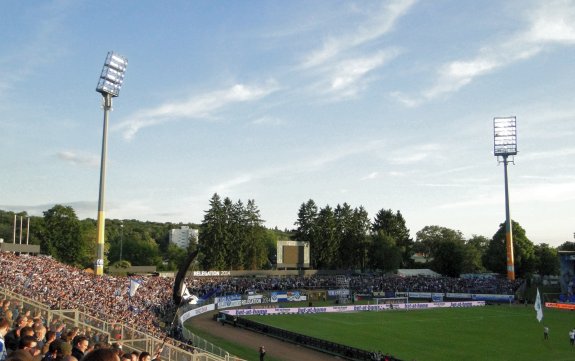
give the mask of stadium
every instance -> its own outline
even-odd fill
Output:
[[[464,356],[468,360],[542,359],[567,360],[573,351],[567,342],[567,332],[575,322],[575,317],[569,310],[546,308],[543,323],[552,330],[550,343],[543,343],[542,324],[537,323],[532,305],[518,303],[519,296],[525,292],[525,281],[475,275],[453,278],[425,274],[385,275],[306,271],[242,272],[189,272],[178,282],[174,275],[144,276],[98,276],[58,262],[47,256],[0,252],[0,297],[2,301],[1,317],[9,320],[12,327],[5,333],[6,348],[13,351],[20,347],[8,336],[16,330],[31,332],[39,341],[38,352],[56,339],[68,339],[72,343],[80,337],[87,338],[91,349],[107,345],[126,357],[133,352],[164,360],[248,360],[258,358],[254,345],[266,343],[268,360],[291,360],[290,355],[309,360],[337,359],[352,360],[454,360]],[[174,298],[174,291],[183,288],[182,299]]]

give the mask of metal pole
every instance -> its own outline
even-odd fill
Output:
[[[504,169],[505,191],[506,222],[506,239],[507,261],[507,278],[510,280],[515,280],[514,261],[513,245],[512,228],[510,213],[509,201],[508,178],[507,164],[508,165],[507,155],[503,156]]]
[[[29,244],[29,240],[30,224],[30,217],[28,217],[27,220],[27,231],[26,240],[26,244]]]
[[[20,225],[19,240],[19,244],[22,244],[22,232],[23,218],[24,217],[20,216]]]
[[[121,224],[121,231],[120,248],[120,258],[119,256],[120,261],[122,261],[122,257],[123,243],[123,221]]]
[[[105,233],[105,209],[104,211],[105,196],[106,160],[107,154],[107,133],[109,113],[112,107],[112,96],[109,94],[103,94],[104,119],[102,145],[99,193],[97,228],[97,258],[95,264],[95,271],[96,275],[103,275],[104,255]]]
[[[14,213],[14,218],[13,235],[13,244],[15,244],[16,236],[17,219],[17,215],[15,214]]]

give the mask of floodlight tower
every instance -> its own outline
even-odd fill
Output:
[[[97,86],[96,91],[102,94],[103,100],[104,118],[102,144],[101,162],[99,192],[97,229],[97,257],[95,263],[95,271],[96,275],[103,275],[104,255],[105,233],[105,213],[104,209],[105,191],[106,162],[107,150],[107,133],[109,112],[112,108],[112,98],[117,97],[122,86],[128,61],[125,57],[113,52],[108,52]]]
[[[508,179],[508,173],[507,169],[508,161],[508,157],[512,156],[511,163],[515,162],[513,157],[517,154],[517,143],[516,120],[514,115],[509,117],[495,117],[493,121],[494,129],[494,154],[497,158],[501,157],[504,165],[505,197],[506,221],[506,239],[507,261],[507,277],[510,281],[515,279],[513,246],[512,227],[511,221],[509,202]]]

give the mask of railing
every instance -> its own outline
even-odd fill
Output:
[[[50,325],[55,323],[63,326],[67,329],[78,327],[88,336],[92,342],[122,342],[124,352],[136,351],[141,352],[146,351],[153,354],[162,348],[161,359],[167,361],[240,361],[240,359],[230,355],[224,350],[200,338],[185,330],[184,336],[190,336],[193,344],[193,349],[187,345],[172,339],[159,339],[135,328],[118,323],[111,323],[92,316],[78,310],[51,310],[48,306],[13,292],[0,287],[0,296],[5,299],[10,299],[14,303],[22,304],[24,310],[30,311],[31,315],[42,317]]]

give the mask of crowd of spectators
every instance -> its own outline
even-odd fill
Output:
[[[304,290],[321,290],[342,288],[342,283],[354,293],[369,294],[376,292],[426,292],[451,293],[502,294],[513,294],[522,282],[522,280],[509,281],[505,278],[497,277],[482,277],[460,278],[420,276],[376,275],[359,275],[327,275],[276,277],[206,277],[185,280],[191,293],[197,295],[200,299],[235,294],[257,293],[273,291]]]
[[[104,321],[111,323],[126,324],[139,331],[161,338],[165,338],[167,328],[172,325],[165,320],[174,315],[176,306],[172,302],[173,277],[137,276],[140,285],[136,293],[129,296],[130,277],[104,275],[100,276],[60,263],[48,256],[17,255],[9,252],[0,252],[0,287],[17,293],[46,305],[53,309],[78,309]],[[521,281],[510,282],[502,278],[458,278],[415,276],[403,277],[395,275],[348,275],[331,275],[264,277],[203,277],[187,278],[185,282],[190,293],[205,301],[209,298],[232,294],[262,293],[273,291],[339,289],[343,285],[350,289],[352,293],[365,293],[393,291],[471,293],[486,293],[513,294]],[[0,304],[0,316],[9,321],[12,327],[22,315],[34,320],[21,306]],[[47,331],[59,332],[57,324],[44,325]],[[98,335],[90,335],[92,342],[107,341],[98,339]],[[84,330],[84,335],[90,330]]]
[[[172,306],[171,297],[173,279],[158,277],[140,277],[141,286],[134,296],[130,297],[128,293],[130,281],[125,277],[115,277],[107,275],[97,276],[76,268],[61,263],[47,256],[16,255],[8,252],[0,252],[0,287],[4,288],[49,306],[52,309],[78,309],[110,323],[118,323],[129,324],[136,329],[161,338],[164,334],[160,328],[158,317]]]

